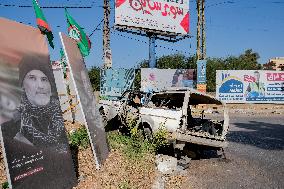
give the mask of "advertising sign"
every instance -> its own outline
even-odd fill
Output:
[[[135,69],[102,69],[100,73],[101,77],[100,84],[100,96],[103,96],[108,98],[112,98],[119,97],[127,90],[131,89],[133,85],[133,83],[135,76]]]
[[[284,71],[254,70],[217,70],[216,75],[216,98],[224,101],[228,103],[284,103]]]
[[[197,84],[206,84],[206,60],[197,60]]]
[[[200,92],[206,92],[206,84],[197,84],[197,90]]]
[[[141,68],[141,90],[145,92],[159,91],[171,88],[194,88],[195,83],[194,82],[195,73],[194,69],[161,69]]]
[[[108,156],[109,152],[106,136],[103,123],[93,91],[85,64],[80,51],[77,46],[76,41],[70,38],[62,33],[60,33],[61,41],[63,45],[64,51],[69,69],[70,69],[70,77],[73,83],[74,83],[76,95],[78,96],[80,109],[85,118],[85,124],[87,129],[97,168],[99,168]]]
[[[104,67],[107,68],[111,68],[112,66],[112,56],[111,49],[106,49],[108,50],[105,50],[103,58],[104,58]]]
[[[189,9],[189,0],[177,0],[173,1],[157,0],[116,0],[115,7],[115,25],[120,26],[125,26],[137,28],[141,28],[150,30],[155,31],[159,31],[177,34],[189,34],[189,16],[190,18]]]
[[[28,189],[49,188],[53,188],[57,189],[66,188],[72,188],[76,183],[76,177],[65,129],[63,119],[49,57],[47,44],[45,40],[45,36],[41,34],[39,30],[19,23],[0,18],[0,107],[1,141],[7,173],[8,180],[10,188],[17,189],[30,188]]]

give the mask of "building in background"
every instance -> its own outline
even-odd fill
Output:
[[[268,60],[270,61],[268,63],[274,64],[273,65],[273,70],[275,70],[279,71],[284,70],[284,57],[276,57]]]

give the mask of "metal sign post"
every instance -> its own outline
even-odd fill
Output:
[[[156,37],[154,33],[147,33],[147,35],[149,38],[149,66],[150,68],[154,68],[156,67],[156,63],[155,48],[155,37]]]

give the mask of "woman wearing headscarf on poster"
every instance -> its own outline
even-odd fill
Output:
[[[30,55],[26,55],[22,59],[19,65],[19,84],[23,90],[21,98],[21,102],[14,115],[13,119],[1,125],[1,128],[11,181],[13,188],[50,188],[57,189],[66,188],[71,188],[76,181],[74,169],[65,130],[59,102],[57,95],[55,83],[51,68],[50,62],[48,56]]]

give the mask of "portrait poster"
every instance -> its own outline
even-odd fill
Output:
[[[109,152],[105,131],[101,116],[99,112],[98,105],[95,98],[86,67],[84,61],[75,41],[64,34],[60,32],[60,36],[69,69],[70,69],[70,76],[73,81],[78,98],[80,103],[81,109],[85,118],[85,125],[88,132],[89,137],[93,152],[96,163],[96,167],[99,168],[100,166],[105,160],[108,156]]]
[[[49,56],[47,43],[45,37],[38,29],[2,18],[0,18],[0,78],[0,108],[1,141],[7,173],[8,180],[10,188],[17,189],[29,188],[30,189],[45,189],[49,188],[58,189],[71,189],[77,182],[72,158],[62,116]]]
[[[172,89],[183,88],[187,89],[196,87],[195,86],[195,82],[196,78],[195,71],[194,69],[166,69],[146,68],[141,68],[141,91],[148,92],[152,92],[152,91],[156,92],[172,88]]]
[[[206,84],[206,62],[207,64],[206,60],[197,60],[197,84]]]
[[[284,104],[284,71],[260,70],[216,70],[216,98],[223,101],[227,103],[279,103]]]

